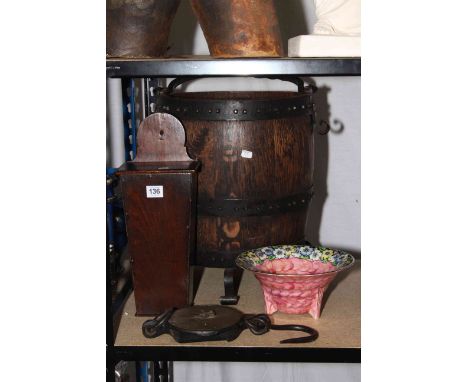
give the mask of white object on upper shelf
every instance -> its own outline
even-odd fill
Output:
[[[312,35],[302,35],[289,39],[288,44],[288,57],[360,57],[360,0],[314,0],[317,20],[314,26]]]
[[[289,39],[288,44],[288,57],[360,57],[360,37],[352,36],[317,35],[302,35]]]
[[[314,0],[315,6],[315,11],[317,20],[313,28],[313,34],[326,35],[360,36],[360,29],[361,25],[360,14],[360,0]]]

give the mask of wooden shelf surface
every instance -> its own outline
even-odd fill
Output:
[[[115,346],[143,347],[147,346],[158,347],[201,347],[244,348],[248,347],[271,348],[319,348],[342,349],[360,349],[361,344],[360,337],[360,260],[349,270],[339,274],[335,279],[326,292],[321,316],[317,321],[308,315],[289,315],[281,313],[275,313],[271,317],[274,324],[301,324],[311,326],[319,331],[319,338],[311,344],[279,344],[280,339],[303,336],[300,332],[278,331],[272,331],[260,336],[253,335],[250,331],[246,330],[233,342],[222,341],[202,342],[190,344],[180,344],[174,341],[169,335],[165,334],[155,339],[148,339],[143,336],[141,330],[142,324],[148,317],[135,317],[135,304],[133,292],[129,297],[124,307],[120,324],[116,337]],[[240,300],[236,308],[245,313],[264,313],[263,295],[260,285],[251,272],[245,271],[239,288]],[[223,270],[206,268],[204,272],[195,299],[195,304],[219,304],[219,297],[223,294]]]

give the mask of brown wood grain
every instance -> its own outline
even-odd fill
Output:
[[[168,39],[171,25],[174,17],[179,5],[180,0],[148,0],[144,2],[140,0],[106,0],[106,33],[107,37],[106,56],[111,57],[146,58],[164,56],[168,48]]]
[[[132,267],[137,313],[143,315],[153,315],[172,307],[180,307],[190,304],[191,298],[190,261],[194,248],[195,210],[193,201],[196,194],[196,172],[177,172],[177,170],[165,170],[159,173],[136,172],[130,173],[120,172],[128,240],[128,247],[132,262]],[[147,185],[156,185],[163,186],[164,198],[147,198],[146,189]]]
[[[312,185],[311,159],[312,149],[310,122],[309,116],[275,120],[243,121],[197,121],[183,120],[187,131],[187,149],[192,157],[202,160],[203,169],[200,175],[200,197],[204,199],[215,198],[260,198],[265,194],[272,198],[278,198],[293,194],[302,192]],[[252,151],[252,159],[241,157],[242,150]]]
[[[187,136],[187,150],[191,157],[201,161],[202,167],[199,176],[199,201],[232,199],[267,200],[279,199],[308,191],[313,183],[312,169],[313,163],[313,139],[310,116],[303,115],[286,118],[243,121],[228,121],[194,120],[181,114],[177,116],[182,120]],[[198,214],[197,251],[197,263],[207,265],[205,253],[218,251],[220,256],[224,256],[230,260],[232,266],[234,255],[244,250],[268,245],[296,243],[304,239],[308,204],[302,210],[269,216],[221,217]],[[186,100],[209,99],[223,100],[242,99],[267,99],[270,95],[275,99],[288,99],[298,94],[287,92],[213,92],[211,93],[196,93],[174,94],[175,98],[180,97]],[[241,157],[242,150],[252,151],[252,158]]]
[[[199,21],[208,44],[211,55],[215,57],[279,57],[284,55],[278,20],[273,0],[191,0],[192,7]]]
[[[116,172],[120,179],[128,239],[128,248],[132,261],[132,271],[136,305],[136,314],[141,315],[155,315],[173,307],[181,307],[191,304],[193,289],[191,264],[193,260],[196,231],[196,203],[198,162],[191,160],[186,151],[185,144],[185,132],[181,122],[171,115],[157,112],[145,119],[139,128],[137,155],[134,161],[125,164]],[[162,197],[148,197],[146,186],[162,186]]]
[[[185,146],[185,131],[180,121],[172,115],[164,113],[156,113],[145,118],[139,127],[137,141],[137,155],[134,162],[148,162],[171,161],[190,161],[191,159],[188,155]]]

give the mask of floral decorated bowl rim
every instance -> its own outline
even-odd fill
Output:
[[[310,245],[276,245],[274,246],[267,246],[242,252],[235,260],[236,265],[241,268],[253,272],[273,276],[288,277],[316,277],[328,274],[337,273],[349,268],[354,264],[355,258],[347,252],[342,250],[328,248],[320,246],[315,247]],[[338,268],[330,271],[313,274],[270,273],[257,269],[256,266],[261,264],[266,260],[280,259],[281,258],[297,258],[305,260],[319,260],[324,263],[331,263]]]

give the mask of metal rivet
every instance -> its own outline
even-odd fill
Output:
[[[303,203],[305,203],[305,200],[303,199],[300,201]]]
[[[197,114],[199,111],[198,107],[195,111],[196,111]]]
[[[296,110],[298,108],[295,106],[293,106],[293,110]]]
[[[220,113],[220,109],[216,109],[216,113]]]
[[[247,114],[247,110],[245,108],[243,111],[243,114]]]
[[[305,109],[305,105],[301,105],[301,108],[304,109]]]
[[[234,114],[238,114],[238,110],[236,109],[233,110]]]
[[[209,108],[208,113],[212,113],[212,110],[210,109]]]

